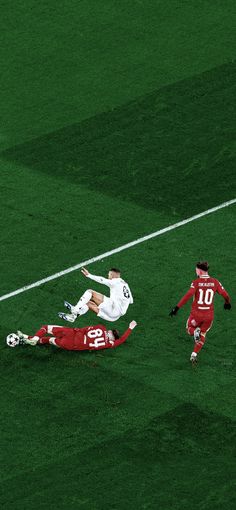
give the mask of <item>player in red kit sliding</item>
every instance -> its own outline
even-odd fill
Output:
[[[34,346],[38,344],[41,345],[50,344],[66,350],[75,350],[79,351],[84,350],[97,350],[109,348],[114,348],[125,342],[128,337],[137,324],[134,320],[129,325],[129,327],[120,338],[117,330],[109,330],[103,325],[90,326],[82,328],[71,328],[49,325],[44,325],[38,330],[34,336],[29,336],[24,334],[20,331],[17,332],[21,342],[27,344]],[[48,334],[52,336],[44,336]]]
[[[209,331],[213,323],[214,315],[214,299],[215,293],[222,295],[225,300],[224,307],[226,309],[231,309],[230,297],[219,281],[208,274],[209,267],[208,262],[198,262],[196,265],[196,273],[198,278],[193,281],[188,291],[179,302],[171,311],[169,315],[172,316],[176,315],[179,309],[192,297],[193,301],[190,315],[187,321],[186,328],[188,334],[194,337],[195,343],[194,349],[191,355],[190,360],[194,365],[197,361],[197,357],[205,342],[206,333]]]

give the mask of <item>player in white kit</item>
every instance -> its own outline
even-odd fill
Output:
[[[69,302],[65,301],[64,304],[70,313],[59,312],[59,317],[70,322],[74,322],[77,317],[83,315],[89,310],[95,312],[97,316],[102,318],[105,320],[113,322],[118,320],[122,316],[126,314],[129,304],[133,304],[133,299],[131,291],[128,284],[121,277],[120,270],[113,268],[108,272],[108,278],[92,275],[84,268],[80,271],[87,277],[110,288],[110,297],[108,297],[91,289],[86,290],[78,302],[75,306],[71,305]]]

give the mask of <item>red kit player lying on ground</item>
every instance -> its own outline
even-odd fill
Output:
[[[176,315],[179,309],[193,296],[193,301],[190,315],[187,321],[186,328],[188,334],[194,336],[195,344],[194,349],[189,360],[193,363],[196,363],[198,353],[202,348],[205,342],[206,333],[209,331],[213,323],[214,315],[214,304],[213,304],[215,293],[222,295],[225,300],[224,307],[226,309],[230,309],[231,307],[229,295],[217,279],[209,276],[208,272],[209,266],[207,262],[200,262],[196,264],[196,273],[198,278],[193,281],[189,290],[188,291],[179,302],[171,311],[169,315],[172,316]]]
[[[107,330],[105,326],[103,325],[90,326],[82,328],[69,328],[60,326],[46,325],[42,326],[36,333],[34,336],[28,336],[19,331],[17,333],[21,342],[35,346],[37,344],[41,345],[50,344],[63,349],[70,350],[97,350],[109,348],[114,348],[125,342],[128,337],[137,324],[134,320],[129,325],[129,327],[124,334],[120,338],[117,330]],[[44,336],[47,334],[52,335],[53,336]]]

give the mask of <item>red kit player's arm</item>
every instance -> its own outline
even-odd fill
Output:
[[[220,283],[220,281],[217,288],[217,292],[221,295],[222,295],[225,300],[226,303],[229,303],[230,301],[230,297],[226,290],[224,289]]]
[[[191,287],[188,291],[182,298],[177,305],[180,309],[195,293],[195,288],[193,287]]]
[[[126,331],[119,339],[115,340],[113,348],[114,348],[125,342],[128,337],[132,332],[132,329],[130,328],[129,327]]]

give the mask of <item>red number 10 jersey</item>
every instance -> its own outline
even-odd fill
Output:
[[[213,317],[214,313],[214,297],[216,293],[220,294],[224,297],[226,302],[229,302],[229,295],[225,290],[220,282],[215,278],[213,278],[208,275],[202,275],[191,283],[190,289],[180,301],[177,306],[180,308],[182,306],[193,296],[193,301],[191,311],[196,314],[205,316],[209,317]]]

